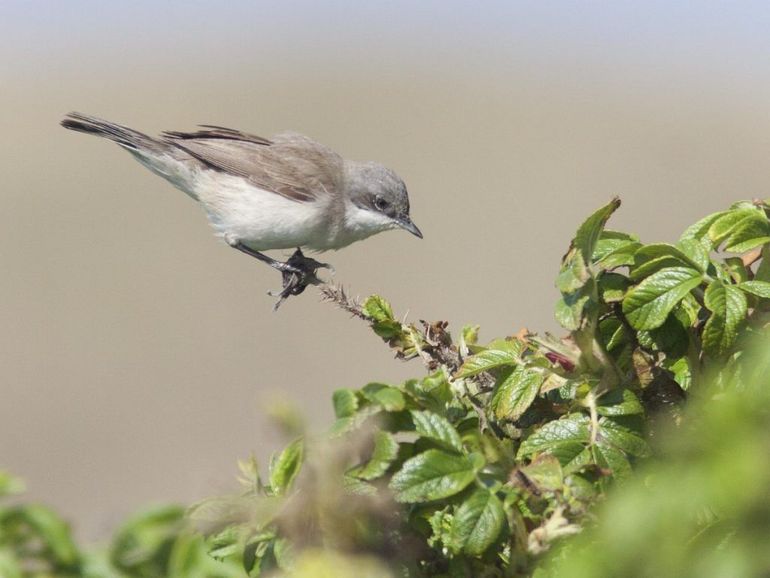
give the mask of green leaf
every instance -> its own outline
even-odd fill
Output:
[[[701,271],[706,271],[711,263],[709,254],[709,250],[704,243],[694,239],[682,239],[677,243],[677,247],[693,262],[697,264],[697,268]]]
[[[566,256],[556,280],[556,288],[563,294],[571,294],[581,289],[592,276],[587,264],[580,253],[573,249],[571,249]]]
[[[351,474],[346,473],[343,477],[342,482],[344,491],[349,494],[360,496],[373,496],[377,495],[377,488],[372,484],[358,478]]]
[[[385,431],[377,431],[374,436],[374,447],[371,458],[364,466],[356,469],[352,475],[363,480],[372,480],[378,478],[384,474],[396,458],[398,454],[399,445],[392,434]]]
[[[574,331],[578,329],[582,326],[585,313],[591,303],[592,291],[595,286],[592,280],[580,290],[574,293],[562,296],[557,302],[555,310],[555,317],[558,323],[567,330]]]
[[[753,280],[755,281],[747,281],[737,285],[738,288],[747,293],[766,299],[770,299],[770,282],[759,281]]]
[[[340,418],[349,417],[355,414],[355,413],[358,408],[358,401],[355,392],[350,389],[339,389],[334,392],[332,397],[335,417]]]
[[[620,232],[604,230],[596,244],[592,258],[592,261],[601,269],[610,269],[625,265],[629,265],[633,263],[633,257],[637,250],[642,246],[637,237]]]
[[[692,380],[692,373],[689,360],[686,356],[681,358],[672,360],[666,359],[663,363],[663,367],[672,373],[674,381],[685,391],[689,390]]]
[[[505,519],[505,513],[501,502],[496,495],[485,489],[480,489],[475,492],[459,506],[455,514],[452,526],[452,543],[459,549],[472,556],[480,556],[495,542],[503,527]]]
[[[405,408],[406,402],[403,394],[398,388],[379,383],[369,383],[361,389],[361,393],[372,403],[380,405],[387,411],[400,411]]]
[[[720,357],[726,355],[731,349],[737,337],[738,328],[746,317],[748,307],[745,295],[736,285],[725,285],[717,280],[707,286],[704,297],[704,302],[706,306],[712,313],[705,325],[702,337],[704,351],[713,357]]]
[[[396,500],[400,502],[415,503],[431,501],[449,497],[461,491],[475,479],[477,472],[484,466],[484,459],[480,454],[458,455],[434,449],[430,449],[405,461],[401,469],[393,476],[389,486],[395,493]]]
[[[630,275],[633,280],[640,280],[651,275],[659,270],[670,267],[684,267],[696,269],[702,271],[706,269],[696,260],[691,258],[680,249],[672,245],[664,243],[657,243],[644,246],[639,249],[634,257],[634,264]]]
[[[637,457],[644,457],[650,454],[650,450],[648,444],[639,433],[621,425],[609,418],[604,417],[599,419],[599,429],[597,437],[597,443],[601,446],[611,446],[623,451],[627,454]]]
[[[519,419],[534,401],[545,378],[545,374],[540,371],[531,370],[520,366],[503,379],[497,388],[491,402],[493,410],[498,419],[507,419],[513,421]]]
[[[630,280],[625,275],[609,272],[604,272],[599,278],[599,290],[602,300],[606,303],[621,302],[628,288],[631,284]]]
[[[276,459],[274,455],[270,465],[269,483],[274,493],[281,495],[287,491],[300,471],[302,465],[304,454],[304,442],[303,438],[298,438],[289,444]]]
[[[394,320],[392,308],[386,300],[377,295],[372,295],[365,300],[362,306],[363,313],[370,319],[377,322],[393,321]]]
[[[411,411],[412,418],[416,430],[419,435],[437,442],[446,448],[461,453],[463,452],[463,445],[459,434],[452,424],[444,417],[429,411]]]
[[[723,267],[727,274],[728,275],[719,275],[720,271],[721,270],[717,269],[717,274],[726,281],[732,283],[741,283],[750,280],[750,270],[744,265],[743,260],[739,257],[727,257],[723,259]]]
[[[742,220],[734,227],[725,241],[725,250],[737,253],[742,253],[764,244],[770,241],[770,225],[763,211],[752,211],[752,215],[747,217]]]
[[[685,231],[680,238],[680,241],[691,240],[698,242],[704,246],[708,250],[712,248],[712,244],[708,235],[709,229],[714,222],[730,211],[725,211],[712,214],[705,217],[689,227]]]
[[[213,559],[222,560],[239,552],[242,546],[241,542],[242,538],[242,529],[237,526],[227,526],[225,529],[214,535],[210,536],[207,540],[209,547],[208,553]]]
[[[617,416],[643,414],[644,408],[636,395],[631,390],[625,389],[623,390],[615,390],[603,396],[600,400],[601,404],[597,406],[597,413],[606,416]]]
[[[621,202],[619,198],[615,197],[609,203],[592,214],[577,230],[572,246],[578,250],[582,256],[585,263],[590,263],[598,241],[606,223],[614,211],[620,206]]]
[[[547,454],[543,454],[529,464],[520,469],[532,485],[533,483],[539,491],[548,491],[552,492],[562,490],[564,483],[564,476],[563,471],[559,462],[555,457]]]
[[[34,544],[40,542],[35,546],[38,550],[44,549],[46,557],[49,557],[55,566],[70,567],[78,563],[80,555],[71,534],[68,524],[57,514],[52,510],[44,506],[36,504],[28,504],[5,512],[5,515],[13,516],[16,520],[29,528],[24,532],[26,540]]]
[[[725,250],[733,252],[744,252],[770,241],[770,225],[763,211],[756,207],[745,205],[725,213],[710,226],[708,233],[715,246],[725,243]]]
[[[673,308],[688,294],[702,282],[702,274],[695,269],[684,267],[672,267],[658,271],[627,292],[623,302],[623,312],[631,325],[637,329],[653,329],[662,325]]]
[[[506,366],[516,365],[519,361],[519,356],[523,348],[523,344],[518,340],[514,340],[509,342],[511,346],[505,349],[486,349],[466,359],[455,375],[456,378],[470,377],[479,373]]]
[[[688,331],[691,321],[686,311],[681,305],[677,305],[661,326],[654,329],[637,331],[637,339],[639,344],[648,349],[665,352],[669,356],[677,357],[685,354],[689,344],[690,335]]]
[[[585,444],[590,442],[589,419],[582,414],[574,413],[564,418],[548,422],[529,436],[521,445],[518,453],[518,457],[527,457],[537,453],[547,452],[558,458],[563,466],[583,450]]]

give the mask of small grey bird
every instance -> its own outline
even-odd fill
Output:
[[[217,233],[231,246],[272,266],[283,273],[283,285],[276,308],[289,296],[301,293],[308,285],[320,283],[316,275],[318,268],[329,266],[303,255],[301,248],[322,251],[341,248],[385,230],[402,228],[422,239],[422,234],[410,218],[408,194],[403,181],[391,170],[377,163],[346,160],[327,147],[301,134],[285,132],[268,139],[228,128],[202,124],[197,132],[164,132],[158,139],[114,123],[78,113],[69,113],[61,123],[65,128],[108,138],[127,150],[141,163],[200,203]],[[264,255],[261,251],[290,248],[297,250],[287,262],[281,262]]]

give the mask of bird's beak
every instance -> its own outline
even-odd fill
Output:
[[[396,224],[400,227],[411,233],[419,238],[423,238],[423,235],[420,230],[412,221],[408,216],[405,216],[400,218],[396,219]]]

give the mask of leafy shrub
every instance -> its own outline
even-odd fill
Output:
[[[464,327],[455,341],[443,322],[407,324],[397,321],[388,302],[375,295],[361,304],[349,299],[340,288],[325,287],[324,295],[367,323],[402,359],[421,358],[429,373],[396,386],[372,382],[359,390],[337,390],[333,397],[336,418],[327,440],[295,440],[270,464],[269,479],[263,482],[254,463],[243,465],[248,488],[242,497],[207,500],[192,510],[193,519],[206,523],[214,556],[240,558],[251,577],[275,568],[291,569],[293,561],[318,548],[376,557],[402,576],[528,576],[551,544],[592,523],[595,504],[603,500],[609,488],[631,477],[637,465],[651,455],[650,442],[661,428],[682,423],[682,405],[689,394],[706,391],[707,376],[718,368],[718,382],[732,379],[748,337],[762,325],[770,292],[770,265],[765,258],[770,240],[767,204],[742,201],[689,227],[676,244],[642,244],[636,236],[604,228],[620,202],[615,199],[588,218],[579,228],[562,263],[556,284],[561,294],[555,316],[569,334],[562,338],[525,333],[479,345],[477,327]]]
[[[399,385],[371,383],[358,390],[342,389],[332,395],[336,419],[325,436],[296,436],[272,461],[264,480],[254,459],[240,463],[244,490],[240,495],[212,498],[190,508],[189,517],[207,537],[206,543],[183,524],[180,508],[162,508],[136,518],[119,531],[108,550],[95,554],[79,552],[58,516],[34,505],[0,508],[0,576],[56,576],[217,577],[270,575],[316,577],[600,576],[758,576],[770,573],[770,558],[758,554],[768,537],[769,470],[761,457],[768,449],[767,356],[747,357],[749,344],[764,333],[770,296],[770,207],[763,202],[742,202],[695,223],[673,244],[642,244],[636,236],[606,229],[606,223],[619,204],[617,198],[588,218],[579,228],[561,264],[556,284],[561,294],[555,316],[569,334],[560,338],[526,332],[480,344],[478,327],[466,326],[453,338],[444,322],[409,324],[398,321],[387,301],[375,295],[358,304],[337,287],[324,287],[324,296],[367,324],[403,359],[421,359],[427,374]],[[0,477],[0,492],[15,487],[11,479]]]

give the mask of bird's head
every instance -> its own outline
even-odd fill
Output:
[[[409,214],[410,206],[406,186],[399,176],[393,171],[377,163],[371,162],[364,163],[349,163],[346,172],[346,179],[348,198],[357,209],[358,219],[366,222],[365,226],[374,232],[397,228],[402,228],[420,238],[424,237],[420,230],[412,221]]]

